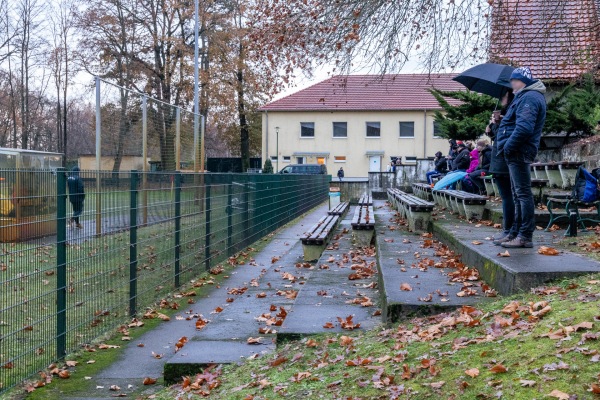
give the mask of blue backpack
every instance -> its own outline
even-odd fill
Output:
[[[577,173],[574,186],[573,191],[572,197],[582,202],[587,203],[591,203],[597,201],[600,197],[598,186],[598,179],[584,168],[580,166]]]

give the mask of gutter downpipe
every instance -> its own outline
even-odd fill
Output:
[[[268,110],[265,110],[266,121],[265,125],[266,125],[265,129],[266,129],[265,133],[266,137],[265,151],[266,155],[265,154],[265,159],[263,162],[263,166],[264,164],[264,163],[269,156],[269,127]]]
[[[427,148],[427,109],[424,109],[424,129],[423,148],[423,158],[427,158],[426,154]]]

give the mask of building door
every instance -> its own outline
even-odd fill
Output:
[[[370,159],[369,164],[369,172],[381,172],[381,156],[370,156],[369,159]]]
[[[303,157],[297,157],[297,164],[304,164],[305,162],[305,158]]]

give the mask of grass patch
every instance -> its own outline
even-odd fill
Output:
[[[581,234],[576,237],[564,237],[559,243],[559,248],[584,255],[596,261],[600,261],[600,225],[599,227],[591,229],[586,234]]]
[[[367,331],[318,335],[282,344],[275,353],[237,365],[218,367],[202,375],[189,377],[187,389],[177,385],[159,392],[155,397],[166,400],[210,390],[210,399],[255,399],[359,398],[366,399],[392,398],[436,399],[440,397],[451,399],[484,399],[507,398],[518,400],[544,398],[553,393],[556,397],[588,399],[600,398],[591,391],[600,391],[600,357],[598,341],[600,337],[600,274],[560,282],[554,286],[480,304],[477,308],[464,307],[453,313],[441,314]]]

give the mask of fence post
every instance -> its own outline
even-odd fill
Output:
[[[148,168],[147,155],[148,157],[147,148],[147,97],[145,94],[142,99],[142,152],[143,178],[142,176],[143,183],[142,187],[143,209],[143,225],[146,226],[148,222],[148,202],[147,179]]]
[[[175,255],[174,272],[175,276],[174,283],[176,289],[180,286],[180,244],[181,222],[181,180],[182,176],[180,172],[176,172],[174,176],[175,182],[175,222]]]
[[[66,351],[66,296],[67,292],[66,261],[66,176],[64,168],[58,168],[56,173],[57,175],[57,213],[56,223],[57,241],[56,257],[57,267],[57,285],[56,289],[57,293],[56,306],[57,304],[56,346],[58,359],[64,358]]]
[[[129,313],[132,318],[136,315],[137,285],[137,237],[138,217],[137,213],[138,209],[138,170],[131,170],[130,175],[130,230],[129,228],[130,238],[129,249],[130,262],[129,303]]]
[[[211,253],[210,249],[211,243],[211,184],[211,176],[203,173],[202,176],[204,177],[205,199],[205,205],[206,203],[205,212],[205,269],[208,270],[210,269],[210,259]]]
[[[101,81],[99,77],[95,77],[96,89],[96,136],[95,140],[96,152],[96,191],[95,195],[96,203],[96,213],[95,217],[96,223],[96,235],[100,236],[102,232],[102,218],[101,187],[101,174],[100,172],[102,167],[101,162]]]
[[[176,131],[175,154],[176,165],[175,170],[180,172],[181,166],[181,108],[176,106]]]
[[[233,196],[233,176],[230,174],[227,195],[227,252],[227,256],[231,256],[234,252],[233,245],[233,208],[232,204]]]

